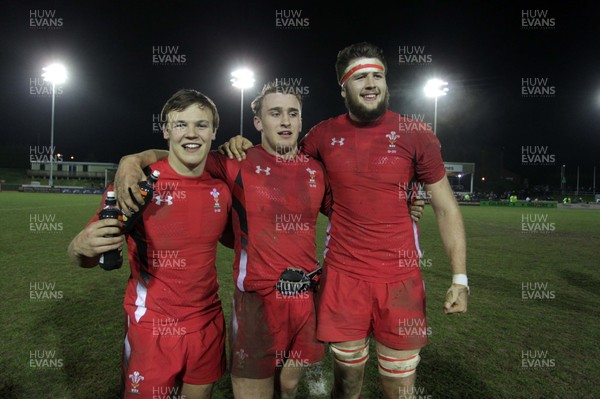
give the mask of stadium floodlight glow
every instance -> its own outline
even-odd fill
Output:
[[[244,89],[252,87],[255,81],[253,72],[249,69],[243,68],[244,69],[239,69],[231,73],[232,77],[231,81],[233,86],[237,88]]]
[[[443,81],[439,79],[430,79],[426,84],[424,89],[426,96],[431,97],[437,97],[442,96],[447,94],[448,90],[447,86],[448,82]]]
[[[54,145],[54,125],[55,103],[55,89],[56,85],[65,83],[67,78],[66,68],[61,64],[55,63],[43,68],[42,76],[44,80],[50,82],[52,85],[52,102],[51,125],[51,134],[50,157],[50,167],[49,186],[52,187],[53,183]]]
[[[433,131],[437,136],[437,105],[438,97],[446,95],[448,91],[447,84],[449,83],[436,78],[435,78],[429,80],[426,84],[424,90],[426,97],[434,97],[434,122]]]
[[[43,68],[42,76],[44,80],[56,85],[65,83],[67,78],[66,69],[62,64],[55,63]]]
[[[243,98],[244,90],[253,86],[255,81],[254,77],[254,73],[250,70],[246,68],[242,68],[235,71],[231,73],[232,77],[231,82],[233,86],[240,89],[241,93],[240,119],[240,135],[244,136],[243,135]]]

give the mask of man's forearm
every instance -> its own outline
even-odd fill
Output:
[[[450,262],[451,269],[453,274],[467,274],[466,267],[466,238],[462,216],[457,204],[444,209],[435,210],[439,230],[445,250]]]
[[[122,160],[130,157],[134,157],[139,163],[142,168],[143,168],[160,160],[168,157],[168,151],[164,150],[150,149],[152,150],[147,150],[139,153],[128,156],[123,157]]]
[[[455,199],[447,178],[445,177],[435,183],[425,185],[425,190],[429,193],[431,204],[435,214],[440,234],[445,250],[450,262],[451,268],[453,274],[466,274],[466,241],[463,221],[460,209]]]

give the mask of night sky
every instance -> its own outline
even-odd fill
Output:
[[[51,92],[40,83],[42,67],[59,60],[68,68],[69,79],[56,96],[55,151],[82,161],[117,162],[122,155],[147,149],[166,147],[161,134],[153,131],[153,122],[168,97],[180,88],[194,88],[213,98],[219,109],[221,121],[215,146],[239,132],[240,92],[229,83],[231,71],[243,65],[255,71],[257,84],[245,92],[244,134],[255,142],[259,141],[250,116],[250,101],[268,79],[289,79],[304,91],[303,133],[317,122],[345,111],[333,68],[338,50],[349,44],[366,40],[383,48],[388,62],[387,80],[391,93],[390,108],[398,113],[412,115],[433,123],[434,100],[423,95],[423,85],[432,76],[448,81],[449,93],[438,101],[437,129],[445,161],[477,162],[477,169],[501,166],[535,183],[559,184],[560,165],[567,164],[567,176],[571,185],[577,165],[581,166],[582,185],[590,186],[593,165],[600,166],[600,26],[597,15],[600,7],[591,1],[549,6],[542,2],[424,1],[398,1],[392,10],[378,2],[340,3],[336,6],[311,5],[301,2],[214,2],[203,1],[139,2],[50,2],[14,1],[2,7],[2,117],[4,128],[0,140],[0,167],[28,167],[30,147],[50,145]],[[556,160],[550,165],[523,164],[522,148],[542,147]],[[406,61],[410,53],[420,55],[411,66]],[[533,97],[523,97],[523,90],[533,92]],[[158,54],[168,61],[160,64]]]

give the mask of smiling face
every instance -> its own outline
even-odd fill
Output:
[[[169,153],[168,160],[171,167],[178,173],[184,176],[200,176],[203,172],[208,153],[210,152],[212,142],[215,138],[216,134],[216,130],[213,126],[213,115],[211,110],[199,104],[193,104],[180,111],[175,110],[167,113],[167,121],[163,129],[164,138],[169,141]]]
[[[342,96],[352,119],[361,122],[368,122],[375,121],[385,113],[389,104],[389,95],[384,70],[359,69],[344,81],[342,88]],[[352,62],[355,63],[360,62],[360,58]]]
[[[262,142],[263,148],[272,155],[288,155],[292,156],[296,153],[298,137],[302,127],[301,114],[301,106],[297,97],[292,94],[276,93],[266,94],[263,99],[260,114],[254,117],[254,124],[256,129],[261,132]]]

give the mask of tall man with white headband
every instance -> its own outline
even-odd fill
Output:
[[[446,314],[467,312],[468,281],[466,274],[466,241],[462,217],[446,176],[439,142],[427,124],[410,120],[388,110],[389,94],[386,82],[387,67],[382,50],[368,43],[350,45],[338,53],[336,64],[337,77],[348,113],[322,122],[311,129],[301,142],[305,153],[322,161],[329,176],[334,201],[328,229],[329,233],[318,307],[318,339],[329,342],[334,359],[334,383],[332,398],[354,399],[360,396],[365,367],[369,356],[369,338],[372,334],[376,342],[379,373],[385,398],[413,398],[416,367],[420,361],[419,350],[428,343],[428,330],[426,323],[424,286],[419,265],[421,254],[417,224],[410,220],[407,209],[415,193],[416,183],[423,184],[432,205],[453,275],[451,285],[446,294],[444,309]],[[244,158],[243,152],[250,144],[237,135],[224,146],[230,157]]]
[[[314,127],[302,141],[305,152],[321,160],[325,165],[331,183],[334,203],[330,224],[330,235],[318,311],[318,338],[331,343],[330,347],[335,360],[333,398],[355,398],[359,396],[366,362],[369,355],[369,334],[376,340],[379,371],[385,398],[412,397],[420,349],[427,344],[428,332],[425,317],[425,293],[419,264],[420,252],[417,226],[406,215],[407,199],[412,196],[414,183],[423,183],[435,213],[441,235],[454,275],[444,306],[445,313],[466,312],[468,285],[466,274],[466,242],[461,214],[447,180],[439,142],[431,130],[424,125],[406,119],[388,109],[389,93],[386,82],[386,63],[381,49],[366,42],[347,47],[338,53],[336,71],[348,113],[325,121]]]

